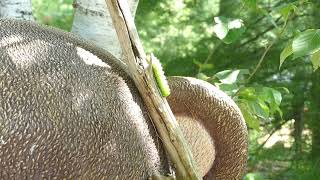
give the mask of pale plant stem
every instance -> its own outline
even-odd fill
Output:
[[[261,66],[264,60],[266,55],[271,48],[275,42],[274,40],[273,42],[269,44],[269,45],[265,50],[258,63],[253,72],[250,74],[248,80],[247,78],[247,82],[251,82],[250,81],[255,74]]]
[[[266,54],[267,54],[276,41],[281,37],[287,26],[287,24],[288,18],[285,22],[283,27],[280,32],[275,39],[275,40],[272,41],[267,47],[263,53],[257,65],[253,71],[249,76],[249,77],[246,81],[248,84],[250,81],[259,69],[260,68],[262,64],[265,59]]]
[[[108,6],[113,22],[113,24],[117,32],[119,41],[126,59],[124,59],[128,67],[130,74],[144,101],[145,105],[156,128],[163,142],[164,147],[167,151],[170,157],[172,163],[176,169],[177,175],[182,179],[191,180],[201,179],[196,170],[195,164],[191,152],[174,116],[166,99],[159,94],[156,83],[152,77],[153,77],[148,70],[149,65],[146,60],[146,56],[138,35],[133,19],[129,11],[128,5],[126,1],[118,0],[105,0]]]
[[[209,53],[209,54],[203,64],[207,64],[214,54],[218,48],[222,43],[220,40]],[[203,68],[199,67],[198,72],[199,73],[201,73],[202,69]]]

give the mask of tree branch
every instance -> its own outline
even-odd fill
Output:
[[[264,146],[272,136],[272,135],[282,128],[282,126],[288,122],[289,121],[285,121],[281,123],[276,126],[271,132],[265,141],[257,148],[256,147],[255,154],[259,154],[258,153]]]
[[[259,33],[254,37],[242,43],[238,46],[238,48],[242,47],[256,40],[266,33],[274,29],[275,27],[276,26],[272,25],[270,26],[266,29],[263,31]],[[277,23],[281,18],[280,16],[279,18],[277,18],[275,22]],[[280,25],[283,23],[278,24]]]
[[[156,84],[153,78],[153,73],[149,69],[150,67],[146,60],[146,56],[139,39],[138,34],[129,10],[127,2],[123,0],[105,0],[108,6],[113,22],[113,24],[117,32],[118,38],[124,54],[126,58],[124,60],[127,64],[130,75],[134,81],[142,97],[152,119],[163,142],[164,146],[168,153],[176,169],[178,177],[182,179],[201,179],[197,172],[193,161],[191,152],[183,135],[165,98],[160,95]]]

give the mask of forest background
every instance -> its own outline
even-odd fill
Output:
[[[319,179],[320,175],[320,52],[320,0],[314,0],[149,0],[140,0],[135,21],[145,49],[149,52],[153,52],[161,61],[168,76],[175,75],[190,76],[205,80],[217,86],[233,98],[240,108],[248,126],[250,144],[249,148],[248,171],[244,179],[252,180],[273,179],[292,179],[296,180]],[[72,0],[57,0],[53,1],[33,0],[33,12],[38,22],[70,31],[72,25],[73,15]]]

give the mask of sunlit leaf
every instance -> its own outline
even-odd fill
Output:
[[[244,178],[244,180],[264,180],[263,176],[259,173],[250,173],[246,174],[246,176]]]
[[[230,29],[227,35],[223,40],[224,43],[229,44],[230,44],[238,40],[242,35],[245,31],[245,27],[243,26],[239,28]]]
[[[216,24],[214,25],[213,30],[217,37],[223,41],[224,43],[229,44],[238,40],[241,35],[245,32],[245,28],[243,23],[241,19],[236,19],[232,20],[224,17],[215,17],[214,20]]]
[[[257,88],[258,90],[256,91],[258,95],[260,98],[261,99],[269,103],[275,103],[276,105],[280,105],[281,101],[282,101],[282,97],[281,93],[277,90],[269,87],[260,87],[262,88]]]
[[[232,96],[238,91],[239,87],[238,88],[237,84],[219,84],[218,86],[220,90],[224,91],[227,95]]]
[[[243,78],[244,75],[248,75],[250,73],[248,69],[238,69],[236,70],[226,70],[216,73],[214,76],[218,78],[220,81],[221,82],[225,84],[231,84],[236,83]]]
[[[256,100],[257,98],[257,94],[255,88],[251,87],[247,87],[242,89],[240,89],[242,90],[238,93],[240,98],[242,99],[251,100]]]
[[[282,91],[287,94],[291,93],[290,92],[288,88],[284,87],[278,87],[277,89],[280,91]]]
[[[198,73],[196,76],[196,78],[206,81],[211,77],[208,77],[206,74],[202,73]]]
[[[215,66],[212,64],[205,63],[207,64],[202,64],[201,69],[203,70],[207,69],[211,69]]]
[[[311,61],[313,65],[314,70],[317,70],[320,66],[320,50],[316,52],[311,55]]]
[[[270,114],[269,108],[264,102],[258,99],[256,100],[258,101],[250,101],[249,107],[253,108],[252,109],[258,117],[265,119],[269,118],[269,112]]]
[[[240,102],[239,107],[243,115],[245,120],[249,127],[254,129],[258,131],[260,131],[260,124],[259,119],[256,118],[250,110],[250,108],[245,104],[247,103],[241,103]]]
[[[280,63],[279,68],[281,67],[283,63],[287,58],[288,57],[292,54],[293,54],[292,43],[293,42],[289,42],[289,43],[285,49],[284,48],[280,55]]]
[[[279,106],[280,105],[282,100],[282,96],[280,92],[274,89],[270,88],[270,89],[272,93],[273,99],[274,97],[274,102]]]
[[[282,96],[280,92],[279,91],[269,87],[247,87],[247,88],[240,89],[242,90],[238,93],[239,98],[242,100],[246,101],[251,110],[252,110],[253,114],[259,117],[264,119],[268,119],[270,116],[278,112],[282,117],[282,112],[280,109],[280,105],[282,100]]]
[[[223,39],[225,38],[229,30],[228,25],[228,20],[226,18],[222,17],[214,17],[214,20],[216,24],[214,25],[213,30],[217,37],[222,40]]]
[[[219,72],[216,74],[215,75],[222,83],[227,84],[232,84],[236,82],[239,74],[240,72],[240,70],[227,70]]]
[[[310,29],[301,33],[296,37],[294,39],[292,44],[292,48],[295,59],[296,58],[303,56],[312,54],[319,50],[320,50],[320,29]]]

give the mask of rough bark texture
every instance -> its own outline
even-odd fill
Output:
[[[118,61],[103,50],[64,32],[22,21],[0,20],[0,156],[0,177],[4,179],[37,179],[41,178],[76,179],[145,179],[156,173],[164,175],[169,173],[167,160],[161,144],[149,119],[137,90],[129,76],[117,65]],[[211,137],[205,136],[215,149],[198,148],[194,153],[200,162],[209,157],[216,160],[208,160],[209,165],[199,166],[204,168],[201,172],[209,170],[205,179],[241,179],[246,159],[246,129],[241,115],[235,104],[224,94],[209,84],[195,79],[174,78],[169,80],[173,93],[169,99],[170,104],[177,117],[185,117],[198,120],[200,125],[191,125],[186,127],[200,127],[204,126]],[[199,136],[195,136],[188,141],[193,145]],[[198,133],[198,128],[191,128],[190,132]],[[202,157],[204,153],[210,156]]]
[[[105,0],[75,0],[74,5],[75,11],[73,24],[72,28],[72,32],[79,35],[83,38],[92,42],[98,46],[106,50],[116,57],[121,59],[121,48],[117,36],[116,32],[112,24],[112,20],[109,13],[106,5]],[[133,17],[134,17],[138,3],[138,0],[128,0]]]
[[[0,17],[5,18],[10,18],[28,20],[34,20],[33,16],[32,15],[32,5],[31,0],[0,0]]]

